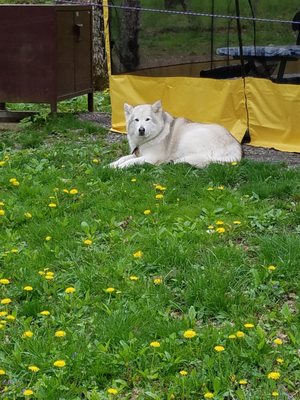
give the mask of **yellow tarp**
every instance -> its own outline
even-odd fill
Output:
[[[300,152],[300,85],[277,84],[265,79],[251,78],[246,78],[246,87],[247,101],[249,113],[249,124],[251,135],[251,145],[266,147],[272,147],[283,151],[296,152]]]
[[[112,107],[112,129],[119,132],[125,132],[125,124],[123,108],[124,102],[134,105],[146,103],[152,103],[158,100],[162,100],[163,108],[174,116],[183,116],[194,121],[203,122],[215,122],[221,124],[231,131],[236,138],[240,140],[243,138],[247,125],[246,112],[244,101],[244,89],[242,80],[214,80],[201,78],[173,77],[147,77],[121,74],[110,76],[110,87]]]
[[[125,102],[134,105],[153,102],[157,100],[162,100],[164,109],[173,115],[185,117],[198,122],[213,122],[221,124],[231,131],[236,138],[241,140],[248,126],[250,127],[251,145],[275,148],[279,150],[294,152],[300,152],[300,85],[277,84],[265,79],[254,78],[221,80],[201,78],[181,77],[159,77],[139,76],[131,74],[122,74],[118,75],[110,75],[110,87],[112,110],[112,130],[125,133],[125,125],[123,107]],[[106,34],[106,46],[108,54],[108,66],[110,71],[109,36],[107,0],[104,0],[104,11]]]

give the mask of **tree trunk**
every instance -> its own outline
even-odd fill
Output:
[[[98,90],[102,90],[108,87],[108,79],[107,60],[105,48],[105,43],[104,22],[103,15],[102,0],[97,0],[92,2],[100,5],[98,6],[94,6],[93,15],[94,15],[93,24],[93,56],[94,78],[94,87]]]
[[[139,64],[139,45],[138,41],[139,29],[139,23],[140,11],[135,9],[123,9],[122,12],[120,32],[120,41],[118,51],[120,61],[123,66],[128,71],[134,71]],[[140,0],[123,0],[122,5],[127,7],[140,8]]]

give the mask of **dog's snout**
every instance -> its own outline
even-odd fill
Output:
[[[140,135],[143,136],[145,133],[145,128],[144,127],[140,127],[139,130],[138,129]]]

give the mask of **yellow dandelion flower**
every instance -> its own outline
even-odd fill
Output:
[[[9,298],[6,298],[2,299],[0,303],[3,305],[7,305],[11,303],[13,301]]]
[[[220,228],[216,228],[216,232],[221,234],[225,232],[225,228],[223,227],[218,227]]]
[[[163,191],[167,190],[166,189],[166,187],[159,184],[154,184],[156,190]]]
[[[224,186],[222,185],[217,187],[219,190],[224,190]]]
[[[5,324],[0,323],[0,330],[5,329],[6,325],[5,327]]]
[[[20,185],[19,181],[16,180],[10,183],[14,186],[19,186]]]
[[[5,215],[5,211],[2,209],[0,209],[0,216],[4,216]]]
[[[137,281],[139,278],[137,276],[133,275],[132,275],[128,278],[132,281]]]
[[[30,389],[26,389],[23,391],[23,395],[26,396],[30,396],[34,394],[34,392]]]
[[[207,392],[204,394],[204,398],[207,399],[213,399],[214,398],[214,394],[211,392]]]
[[[275,271],[277,267],[273,265],[271,265],[266,268],[270,271]]]
[[[209,187],[208,186],[207,191],[213,191],[215,189],[213,187]]]
[[[136,178],[132,178],[131,181],[132,182],[136,182],[138,180]]]
[[[214,225],[209,225],[207,228],[211,230],[214,229]]]
[[[45,237],[45,241],[51,241],[52,239],[52,237],[48,235],[48,236]]]
[[[156,193],[155,198],[159,200],[159,199],[163,199],[164,195],[162,194],[157,194]]]
[[[238,220],[234,220],[233,223],[235,225],[240,225],[241,223],[242,222]]]
[[[66,336],[66,332],[62,330],[59,330],[55,332],[55,337],[65,337]]]
[[[232,334],[228,336],[229,339],[233,339],[232,340],[237,338],[235,334]]]
[[[279,357],[277,359],[276,357],[276,362],[279,364],[283,364],[284,363],[284,359]]]
[[[273,341],[274,344],[277,345],[282,345],[283,343],[283,341],[279,338],[275,338]]]
[[[236,334],[237,338],[244,338],[245,334],[245,333],[241,331],[237,331]]]
[[[8,321],[13,321],[17,318],[16,317],[10,314],[11,315],[7,315],[6,318]]]
[[[46,275],[45,274],[45,271],[40,271],[42,270],[38,271],[38,274],[42,276]]]
[[[189,339],[191,339],[195,337],[196,335],[197,337],[197,333],[192,329],[190,329],[186,330],[183,334],[184,338]]]
[[[32,218],[32,214],[29,212],[25,212],[24,214],[25,218],[29,219]]]
[[[155,285],[159,285],[162,284],[162,278],[155,278],[154,277],[153,282]]]
[[[241,379],[240,381],[239,379],[239,384],[242,385],[247,385],[248,383],[249,382],[245,379]]]
[[[99,160],[95,158],[92,160],[92,163],[97,164],[99,164]]]
[[[267,378],[273,380],[278,380],[280,378],[281,374],[279,372],[275,371],[268,373]]]
[[[150,344],[151,347],[158,348],[162,345],[159,344],[161,343],[157,341],[152,341]]]
[[[225,350],[224,346],[220,345],[218,345],[214,347],[214,350],[217,352],[223,352]]]
[[[231,165],[234,166],[238,165],[238,163],[234,161],[235,162],[231,162]]]
[[[108,394],[115,395],[118,393],[118,390],[114,388],[108,388],[107,391]]]
[[[25,331],[22,336],[24,338],[32,338],[34,334],[32,331],[28,330],[29,331]]]
[[[143,252],[140,250],[138,251],[134,253],[133,252],[133,257],[136,258],[142,258],[143,256]]]
[[[270,394],[274,397],[278,397],[279,395],[280,394],[276,391],[274,391]]]
[[[49,271],[45,273],[45,279],[49,280],[48,281],[52,279],[54,279],[54,272],[50,271]]]
[[[90,239],[85,239],[83,243],[85,244],[83,245],[89,246],[94,242]]]
[[[3,279],[0,279],[0,284],[6,285],[10,283],[10,280],[5,278],[1,278]]]
[[[63,192],[67,194],[69,194],[69,190],[67,189],[63,189]]]
[[[65,289],[65,293],[70,294],[72,294],[76,292],[76,289],[73,287],[69,287]]]
[[[22,289],[25,291],[32,291],[33,289],[33,287],[28,285],[29,286],[26,286]]]
[[[3,167],[4,166],[6,162],[3,160],[1,160],[0,163],[0,167]]]
[[[144,215],[148,215],[151,214],[151,210],[149,209],[145,209],[147,210],[144,210],[143,214],[144,212]]]
[[[180,372],[179,370],[179,374],[182,376],[187,376],[188,374],[189,373],[185,370],[181,370]]]
[[[8,313],[7,311],[1,311],[0,313],[0,317],[3,317],[9,314]]]
[[[40,368],[34,365],[30,365],[29,367],[28,365],[28,370],[30,370],[32,372],[37,372],[41,369]]]
[[[57,204],[53,202],[50,202],[48,205],[48,207],[52,208],[56,208],[57,206]]]
[[[49,314],[51,313],[47,310],[44,310],[40,312],[40,315],[47,316],[51,315]]]
[[[216,223],[216,225],[223,225],[224,223],[225,222],[221,220],[217,220]]]
[[[245,328],[250,329],[254,328],[254,324],[250,323],[245,323],[244,326]]]
[[[72,188],[69,192],[69,194],[73,195],[78,194],[78,189],[74,188]]]
[[[66,366],[66,362],[63,360],[58,360],[53,363],[53,364],[55,367],[62,368]]]
[[[112,287],[109,287],[105,289],[105,292],[110,294],[114,292],[115,292],[116,289]]]
[[[14,248],[12,250],[11,248],[11,253],[17,253],[20,251],[18,249]]]
[[[3,369],[0,369],[0,375],[5,375],[6,373],[7,372]]]

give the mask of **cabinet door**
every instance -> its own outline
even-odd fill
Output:
[[[74,10],[61,10],[57,12],[57,97],[64,96],[71,94],[75,92],[75,75],[74,52]]]
[[[48,102],[55,96],[54,79],[55,49],[55,20],[51,8],[47,6],[14,6],[4,5],[0,7],[0,102]]]
[[[92,20],[91,11],[87,10],[79,10],[74,12],[74,21],[75,43],[75,87],[77,92],[90,89],[92,91]]]

